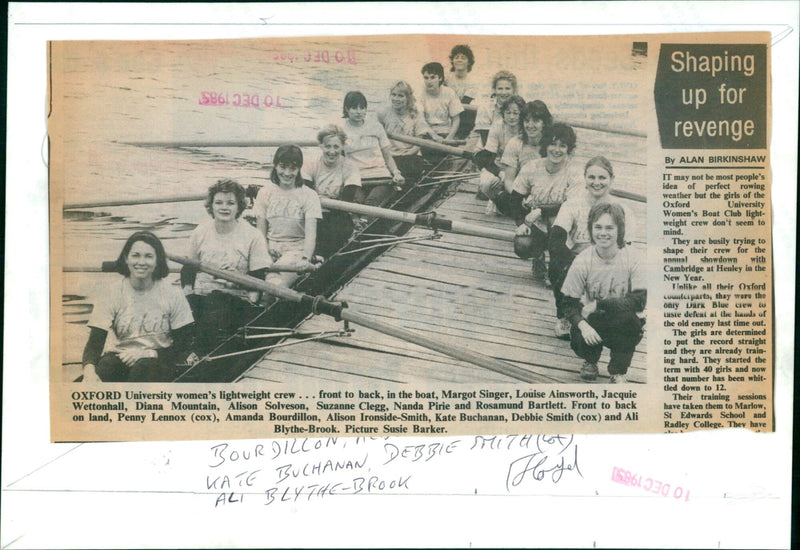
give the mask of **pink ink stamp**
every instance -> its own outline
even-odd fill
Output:
[[[613,467],[611,479],[613,482],[632,487],[640,488],[646,492],[660,495],[663,497],[672,497],[679,500],[682,499],[688,503],[690,491],[679,486],[673,488],[671,484],[635,473],[618,467]]]

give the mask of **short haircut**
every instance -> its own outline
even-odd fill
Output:
[[[353,108],[358,107],[366,109],[368,104],[365,95],[359,91],[349,91],[345,96],[343,102],[343,118],[348,118],[348,111]]]
[[[324,126],[318,133],[317,136],[318,143],[322,144],[326,138],[335,136],[339,138],[343,147],[346,143],[348,137],[342,128],[333,124]]]
[[[405,81],[401,80],[395,82],[390,89],[390,94],[398,89],[406,95],[406,111],[413,116],[417,115],[416,101],[412,87]]]
[[[608,173],[611,178],[614,178],[614,174],[613,167],[609,160],[605,157],[601,155],[598,155],[589,160],[586,164],[584,170],[585,175],[590,167],[594,166],[598,166],[604,169]]]
[[[166,254],[162,243],[151,231],[138,231],[131,235],[127,240],[116,262],[116,270],[125,277],[130,277],[130,271],[127,264],[127,258],[134,244],[139,241],[143,242],[151,246],[155,250],[156,256],[156,265],[152,276],[154,280],[164,279],[169,273]]]
[[[421,72],[424,76],[425,73],[434,74],[440,77],[440,83],[444,83],[444,68],[440,63],[436,62],[429,62],[422,67]]]
[[[216,194],[221,193],[234,193],[237,204],[237,209],[236,218],[240,217],[247,205],[245,191],[243,187],[237,182],[231,179],[221,179],[209,187],[205,203],[205,207],[208,213],[213,217],[213,202]]]
[[[303,157],[302,150],[296,145],[281,145],[276,151],[273,160],[273,167],[270,176],[270,180],[276,185],[280,185],[280,181],[277,172],[276,167],[280,164],[289,165],[293,165],[300,169],[303,165]],[[295,187],[301,187],[303,184],[303,180],[299,169],[295,181]]]
[[[509,71],[501,70],[494,75],[492,79],[492,90],[494,90],[499,80],[509,80],[512,86],[514,93],[516,93],[518,85],[517,79],[515,75]]]
[[[572,153],[576,146],[577,137],[573,129],[570,125],[563,123],[555,123],[550,127],[545,129],[540,145],[540,155],[544,158],[547,154],[547,147],[556,141],[560,141],[567,145],[568,153]]]
[[[622,207],[616,203],[603,202],[595,205],[591,209],[588,216],[588,230],[592,244],[595,243],[593,232],[593,225],[603,214],[608,214],[612,217],[613,221],[617,228],[617,244],[620,249],[625,246],[625,213]]]
[[[503,102],[500,108],[501,115],[505,113],[508,108],[513,104],[517,105],[521,116],[525,106],[525,100],[521,96],[517,95],[511,95],[507,100]],[[520,121],[522,121],[522,117],[520,117]]]
[[[453,47],[450,52],[449,59],[451,63],[451,67],[450,71],[454,73],[455,69],[452,63],[454,57],[459,54],[462,54],[466,56],[468,61],[467,70],[469,72],[471,71],[475,61],[474,55],[470,47],[467,45],[460,44]]]

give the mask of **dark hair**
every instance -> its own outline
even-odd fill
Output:
[[[276,168],[278,164],[295,165],[298,169],[302,167],[303,163],[303,156],[302,151],[298,146],[289,144],[280,146],[276,151],[273,160],[273,167],[270,175],[270,179],[275,185],[280,185],[280,181],[277,172]],[[299,170],[295,179],[295,187],[301,187],[303,184],[303,179]]]
[[[467,71],[470,72],[471,71],[475,61],[474,55],[471,49],[468,45],[455,45],[451,50],[449,57],[451,63],[451,67],[450,71],[454,73],[455,69],[452,63],[454,57],[459,54],[463,54],[467,57],[468,61]]]
[[[215,195],[219,193],[234,193],[237,203],[237,208],[236,218],[240,217],[247,205],[244,188],[237,182],[231,179],[220,179],[213,185],[209,187],[205,203],[205,207],[208,213],[213,217],[213,209],[212,207]]]
[[[345,96],[343,102],[343,118],[348,118],[348,110],[355,107],[361,107],[365,109],[367,108],[367,100],[363,93],[359,91],[349,91]]]
[[[601,155],[594,157],[587,162],[584,169],[584,176],[589,168],[593,166],[599,166],[607,172],[611,178],[614,178],[614,174],[613,167],[609,160],[605,157]]]
[[[505,113],[508,108],[513,104],[517,105],[520,111],[520,115],[521,115],[525,106],[525,100],[521,96],[517,95],[512,95],[505,101],[504,101],[500,108],[501,115]],[[520,122],[522,119],[520,116]]]
[[[547,154],[547,147],[556,141],[560,141],[567,145],[568,154],[575,150],[577,140],[576,135],[573,129],[570,125],[563,123],[556,123],[549,127],[545,128],[542,139],[540,143],[540,155],[544,158]]]
[[[591,209],[588,216],[588,230],[592,244],[595,243],[592,229],[595,222],[604,214],[609,214],[617,227],[617,244],[620,249],[625,246],[625,213],[622,207],[615,203],[609,203],[605,202],[594,205]]]
[[[552,125],[552,117],[545,103],[540,100],[536,100],[527,103],[522,111],[520,119],[521,137],[523,143],[528,144],[530,137],[527,133],[524,126],[524,121],[528,119],[541,120],[543,124],[543,132]]]
[[[138,231],[131,235],[127,240],[116,262],[116,270],[125,277],[130,277],[130,271],[127,265],[127,258],[133,245],[139,241],[146,243],[154,249],[156,254],[156,265],[152,276],[155,281],[166,277],[169,273],[169,269],[167,263],[166,253],[162,243],[151,231]]]
[[[421,74],[427,73],[437,75],[440,79],[440,83],[444,83],[444,68],[440,63],[436,62],[429,62],[424,65],[421,70]]]

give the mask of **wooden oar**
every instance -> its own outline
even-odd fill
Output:
[[[511,231],[491,228],[444,218],[437,217],[435,212],[417,214],[352,203],[321,197],[320,200],[323,207],[332,210],[336,210],[385,219],[443,230],[450,232],[489,238],[504,241],[513,241],[515,233]]]
[[[67,203],[63,205],[63,210],[72,210],[89,208],[136,205],[149,204],[188,202],[206,200],[207,194],[194,194],[192,195],[187,195],[171,196],[159,198],[144,199],[142,198],[87,202],[83,203]]]
[[[621,135],[643,138],[647,137],[646,133],[620,128],[614,128],[606,125],[596,124],[588,124],[584,122],[577,122],[563,121],[574,128],[587,129]],[[473,103],[461,105],[465,111],[470,111],[477,112],[478,108],[478,104]]]
[[[190,266],[218,278],[227,280],[243,287],[264,292],[292,302],[305,304],[311,307],[313,313],[330,315],[337,320],[344,320],[415,344],[449,356],[525,382],[534,383],[540,381],[530,371],[476,352],[383,322],[363,314],[350,310],[344,303],[329,301],[320,296],[314,297],[252,277],[238,273],[214,268],[188,258],[169,254],[170,260]]]
[[[210,141],[197,140],[193,141],[143,141],[117,142],[121,144],[143,147],[190,148],[243,147],[279,147],[283,145],[295,145],[299,147],[308,147],[319,146],[318,142],[314,141],[267,140],[241,141]]]
[[[417,146],[431,150],[465,158],[472,160],[474,157],[474,153],[468,150],[425,139],[415,137],[402,134],[388,133],[388,137],[393,140]]]

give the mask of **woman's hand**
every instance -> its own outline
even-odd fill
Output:
[[[191,352],[187,357],[185,361],[186,365],[193,366],[199,362],[200,360],[199,356],[194,352]]]
[[[582,310],[582,317],[587,318],[593,313],[596,311],[597,307],[597,302],[596,300],[584,305],[584,306]]]
[[[402,185],[405,183],[405,179],[400,171],[399,170],[394,173],[392,180],[394,184],[398,185]]]
[[[158,353],[154,350],[136,349],[124,349],[117,353],[119,357],[127,367],[132,367],[139,359],[146,358],[156,358]]]
[[[282,255],[279,251],[269,248],[268,251],[269,255],[272,259],[273,262],[277,262],[280,258]]]
[[[535,208],[530,211],[530,213],[526,215],[525,220],[526,224],[530,226],[536,223],[542,216],[542,212],[540,208]]]
[[[298,272],[308,272],[317,271],[319,264],[312,263],[309,259],[303,258],[296,262],[295,266]]]
[[[530,235],[531,233],[531,229],[528,225],[524,224],[522,224],[516,228],[515,233],[515,234],[519,236]]]
[[[529,209],[533,203],[533,199],[531,195],[527,195],[521,202],[522,206]]]
[[[95,365],[91,364],[86,364],[83,368],[83,383],[93,383],[102,382],[102,381],[96,372]]]
[[[578,326],[579,329],[585,342],[590,345],[598,345],[602,343],[602,339],[593,327],[585,320],[581,320]]]

